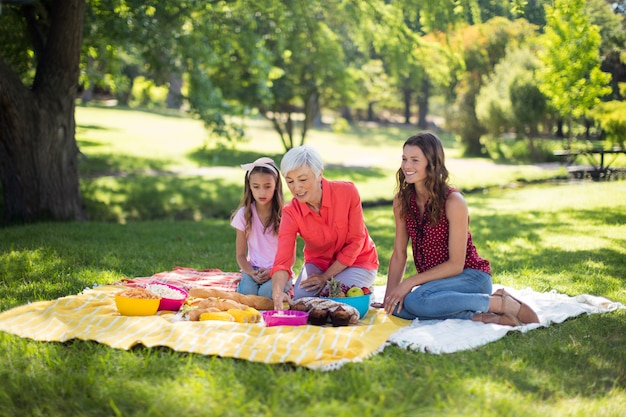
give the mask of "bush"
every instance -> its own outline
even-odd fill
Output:
[[[531,151],[531,139],[525,138],[503,137],[483,136],[480,141],[487,151],[490,158],[496,161],[504,161],[510,163],[547,162],[556,161],[553,151],[561,145],[551,140],[532,138],[532,145],[534,152]]]
[[[623,148],[626,141],[626,102],[620,101],[611,101],[602,103],[592,112],[592,116],[603,131],[609,144],[613,146],[618,146]]]
[[[140,76],[135,79],[131,94],[131,99],[129,104],[133,107],[156,108],[164,108],[168,90],[168,88],[164,86],[157,86],[153,81]]]

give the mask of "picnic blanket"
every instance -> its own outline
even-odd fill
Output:
[[[540,327],[547,327],[554,323],[561,323],[570,318],[584,314],[605,313],[626,308],[623,304],[611,301],[603,297],[584,294],[576,296],[570,296],[552,291],[543,293],[534,291],[530,289],[517,290],[506,286],[494,285],[494,291],[499,288],[503,288],[517,298],[522,300],[531,306],[539,317],[541,323],[529,324],[515,327],[492,324],[487,324],[465,320],[452,319],[437,321],[425,321],[415,320],[408,326],[402,328],[389,337],[387,344],[394,344],[406,349],[437,354],[450,353],[475,348],[500,339],[510,332],[517,331],[524,333]],[[375,288],[376,297],[381,300],[384,295],[384,289]]]
[[[285,326],[265,327],[263,323],[247,324],[216,321],[193,322],[180,320],[179,316],[170,312],[162,312],[156,316],[134,317],[120,316],[115,305],[114,294],[126,287],[112,285],[88,289],[79,294],[60,298],[56,300],[35,302],[0,313],[0,330],[19,336],[41,341],[53,341],[64,342],[72,339],[91,340],[116,348],[127,349],[139,344],[149,347],[165,346],[177,351],[236,358],[265,363],[291,363],[313,369],[335,369],[350,361],[359,361],[381,350],[390,335],[410,322],[387,315],[381,310],[372,310],[356,325],[340,327],[302,326]]]
[[[126,317],[118,314],[113,295],[127,286],[134,286],[153,281],[163,282],[188,288],[201,285],[233,290],[240,275],[215,269],[200,271],[181,267],[152,276],[120,281],[116,284],[87,289],[79,294],[60,298],[56,300],[35,302],[0,313],[0,331],[36,340],[62,342],[73,339],[90,340],[116,348],[127,349],[139,344],[149,347],[165,346],[177,351],[236,358],[265,363],[290,363],[312,369],[337,369],[347,363],[360,361],[383,350],[386,346],[393,344],[409,350],[439,354],[474,348],[502,338],[510,331],[526,332],[539,327],[545,327],[578,315],[610,312],[625,306],[603,298],[585,294],[573,297],[554,292],[540,293],[529,289],[521,290],[504,287],[509,292],[531,305],[539,315],[540,323],[514,327],[480,323],[467,320],[413,321],[404,320],[387,315],[383,310],[371,308],[365,317],[358,325],[343,327],[298,326],[265,327],[262,323],[253,325],[212,321],[195,322],[183,321],[179,315],[169,312],[147,317]],[[384,295],[384,287],[378,285],[374,290],[374,300],[381,301]]]
[[[126,278],[120,281],[119,284],[132,287],[143,286],[151,282],[157,282],[170,284],[186,290],[187,291],[191,288],[199,286],[205,286],[225,291],[236,291],[238,283],[241,278],[241,272],[225,272],[219,269],[209,269],[199,270],[192,268],[177,266],[171,271],[166,271],[157,273],[149,277]]]

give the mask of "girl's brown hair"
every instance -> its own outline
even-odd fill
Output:
[[[450,187],[448,183],[448,171],[445,165],[445,157],[442,143],[436,135],[428,132],[424,132],[410,137],[404,143],[403,148],[407,146],[416,146],[420,148],[424,154],[428,162],[426,170],[426,179],[424,184],[426,189],[426,196],[428,203],[426,209],[428,221],[432,225],[438,223],[441,218],[443,209]],[[414,186],[406,182],[404,173],[400,167],[396,174],[397,183],[396,186],[396,196],[400,203],[402,217],[409,215],[416,219],[417,215],[410,208],[410,196],[417,191]]]
[[[279,227],[284,203],[284,199],[282,187],[282,182],[274,163],[272,163],[273,169],[263,166],[257,166],[245,174],[244,187],[244,191],[242,199],[237,209],[233,213],[233,217],[240,207],[244,207],[245,231],[246,237],[250,231],[252,220],[252,212],[251,207],[254,200],[249,179],[252,174],[259,173],[271,174],[275,179],[275,189],[271,204],[271,213],[269,218],[267,224],[264,224],[264,231],[271,230],[274,234],[278,234]]]

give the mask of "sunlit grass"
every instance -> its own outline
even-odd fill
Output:
[[[228,217],[238,202],[243,185],[240,165],[264,156],[270,156],[279,164],[284,151],[278,136],[267,121],[260,119],[245,120],[246,137],[233,148],[217,146],[204,129],[201,122],[190,117],[161,115],[144,111],[88,107],[77,107],[76,112],[78,145],[85,156],[80,163],[81,185],[89,219],[122,222],[145,219],[188,219],[197,220],[214,217]],[[411,127],[374,127],[354,126],[350,132],[338,134],[327,128],[312,129],[306,140],[322,154],[326,167],[324,174],[328,179],[340,179],[355,182],[365,203],[389,202],[393,197],[395,174],[400,164],[402,142],[418,130]],[[451,181],[459,189],[469,191],[494,187],[506,187],[518,182],[529,182],[563,176],[565,171],[529,165],[499,165],[484,159],[462,159],[451,157],[458,154],[457,142],[450,134],[440,133],[447,150]],[[143,204],[138,199],[149,203]]]

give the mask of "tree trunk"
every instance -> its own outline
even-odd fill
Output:
[[[403,94],[404,116],[404,123],[408,125],[409,123],[410,125],[411,111],[411,107],[412,91],[410,88],[406,87],[404,88],[403,89]]]
[[[427,77],[423,77],[422,81],[421,90],[417,97],[418,111],[418,118],[417,127],[423,130],[428,129],[427,117],[429,110],[430,84]]]
[[[373,101],[368,103],[367,112],[367,120],[368,122],[372,122],[375,121],[374,109],[374,105],[378,102],[377,101]]]
[[[169,109],[174,109],[178,110],[182,107],[183,101],[182,89],[183,83],[182,74],[178,73],[172,73],[169,77],[169,86],[168,93],[166,99],[166,107]]]
[[[75,125],[74,114],[78,80],[85,0],[65,0],[52,3],[51,25],[42,54],[39,58],[34,82],[31,89],[24,86],[18,77],[0,59],[0,178],[2,183],[4,202],[4,222],[8,223],[47,220],[81,220],[85,218],[78,176],[78,149],[75,139]]]

